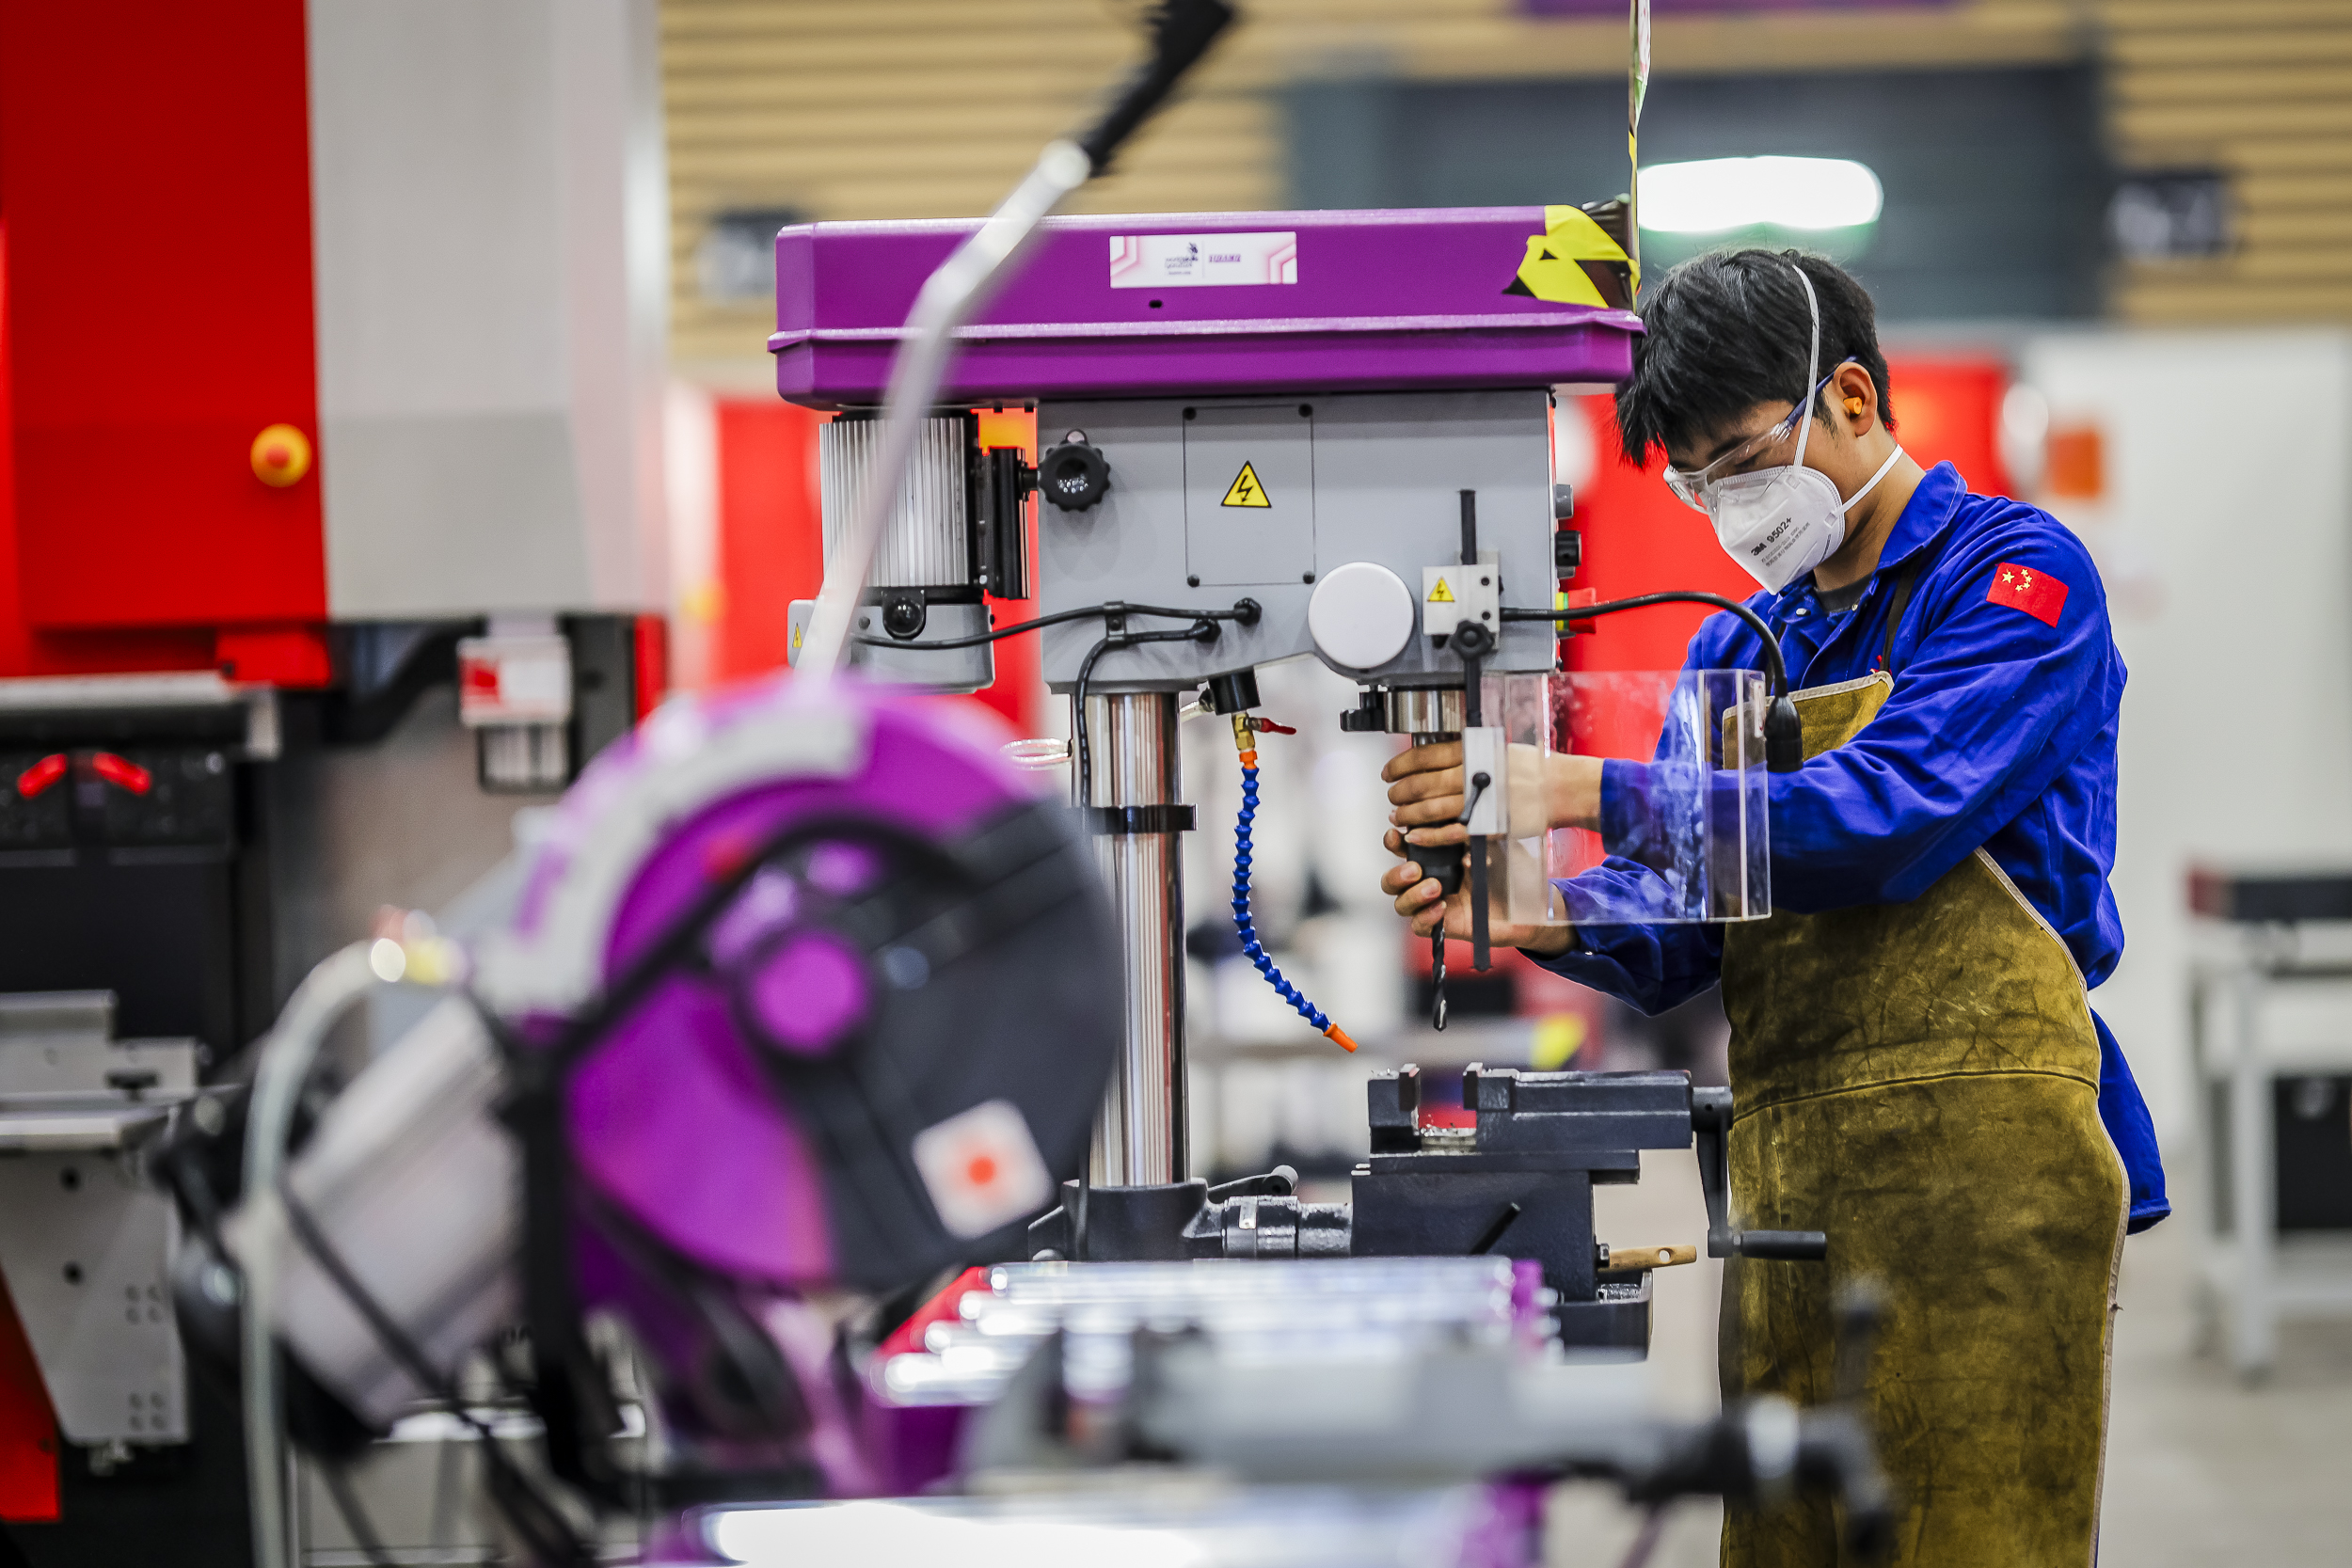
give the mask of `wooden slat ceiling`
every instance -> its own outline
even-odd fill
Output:
[[[1045,138],[1080,121],[1100,87],[1134,56],[1136,0],[661,0],[673,208],[674,356],[686,372],[723,383],[760,377],[770,316],[759,305],[717,305],[700,296],[694,258],[714,213],[789,206],[823,219],[981,214],[1011,184]],[[2105,53],[2112,65],[2111,135],[2129,165],[2220,165],[2236,173],[2244,243],[2228,261],[2131,268],[2118,277],[2118,310],[2141,321],[2244,321],[2352,316],[2352,10],[2351,0],[1968,0],[1936,8],[1660,18],[1653,55],[1671,71],[2020,63]],[[1623,23],[1534,21],[1509,0],[1244,0],[1248,20],[1200,72],[1184,99],[1144,132],[1114,175],[1080,195],[1082,211],[1246,210],[1279,203],[1283,150],[1274,89],[1298,77],[1375,74],[1437,79],[1617,75],[1625,70]]]
[[[2115,307],[2124,319],[2154,324],[2266,323],[2352,317],[2352,0],[2100,0],[2096,9],[2110,67],[2110,131],[2116,151],[2127,167],[2217,166],[2231,171],[2240,224],[2235,254],[2213,261],[2127,265],[2118,279]]]

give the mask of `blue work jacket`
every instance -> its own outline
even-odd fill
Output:
[[[1875,720],[1849,743],[1767,782],[1773,906],[1804,912],[1912,900],[1982,846],[2069,947],[2089,986],[2102,984],[2119,961],[2124,938],[2107,879],[2114,861],[2118,719],[2126,671],[2112,639],[2103,584],[2082,542],[2048,514],[2016,500],[1968,494],[1956,469],[1943,463],[1928,472],[1902,512],[1860,600],[1842,613],[1826,610],[1807,578],[1747,602],[1777,633],[1792,689],[1844,682],[1890,667],[1896,685]],[[1702,993],[1720,981],[1722,925],[1580,925],[1578,949],[1541,963],[1653,1014]],[[2170,1212],[2152,1119],[2112,1032],[2092,1013],[2103,1053],[2099,1109],[2125,1166],[2135,1232]],[[1686,669],[1760,669],[1766,662],[1756,632],[1731,613],[1706,620],[1689,645]],[[1643,767],[1611,762],[1603,769],[1601,838],[1615,846],[1638,811]],[[1915,580],[1885,665],[1889,607],[1904,574]]]

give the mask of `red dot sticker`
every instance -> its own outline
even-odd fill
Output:
[[[965,1109],[915,1134],[909,1152],[944,1228],[954,1237],[975,1239],[1033,1215],[1051,1200],[1054,1183],[1021,1110],[1009,1101],[993,1100]]]

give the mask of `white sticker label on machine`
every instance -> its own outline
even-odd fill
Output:
[[[946,1229],[961,1239],[971,1240],[1039,1211],[1051,1197],[1051,1179],[1021,1111],[1009,1101],[995,1100],[978,1104],[917,1133],[911,1146],[914,1162]]]
[[[1295,231],[1209,234],[1165,234],[1110,237],[1110,280],[1112,288],[1162,288],[1294,284],[1297,283],[1297,243]]]
[[[572,673],[568,642],[561,635],[492,635],[460,640],[456,647],[461,721],[467,726],[564,722],[571,715]]]

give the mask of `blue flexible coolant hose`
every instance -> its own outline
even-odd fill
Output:
[[[1258,769],[1249,754],[1243,761],[1243,803],[1237,818],[1235,837],[1235,865],[1232,906],[1243,952],[1279,994],[1306,1021],[1352,1053],[1357,1048],[1355,1043],[1280,973],[1263,947],[1254,927],[1249,902],[1249,879],[1252,858],[1251,826],[1258,807]]]

